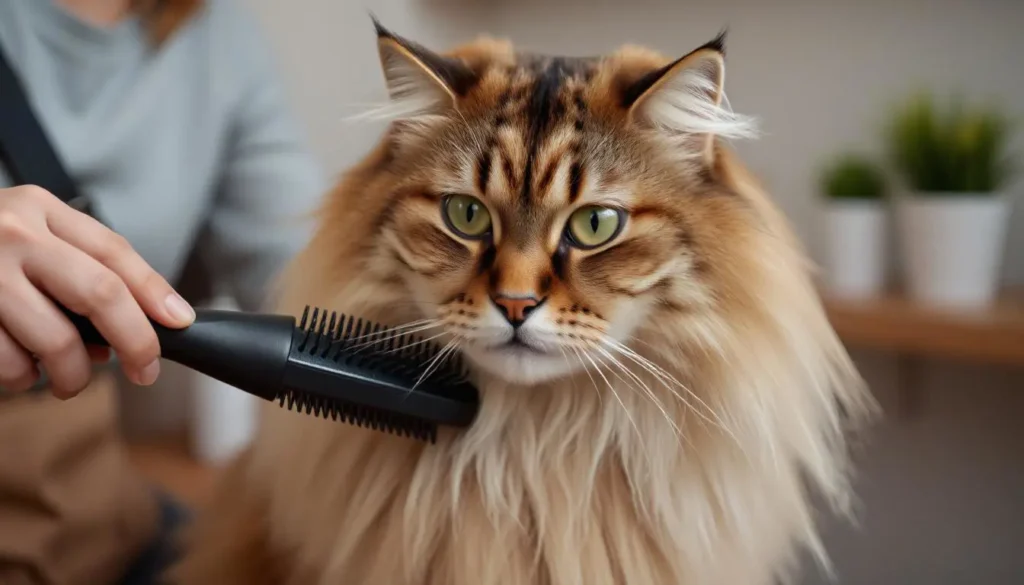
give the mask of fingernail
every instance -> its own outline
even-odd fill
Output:
[[[195,318],[195,313],[192,307],[181,297],[177,293],[172,293],[165,299],[165,306],[172,317],[176,320],[186,324],[191,324]]]
[[[156,380],[160,371],[159,359],[156,359],[142,369],[138,372],[138,378],[136,382],[140,385],[145,386],[152,385]]]

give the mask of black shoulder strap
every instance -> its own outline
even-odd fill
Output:
[[[0,46],[0,159],[16,185],[33,184],[44,188],[66,203],[86,213],[91,213],[87,198],[82,196],[75,183],[69,176],[29,103],[23,87]]]
[[[60,157],[54,149],[28,101],[23,86],[7,60],[0,44],[0,164],[4,165],[16,185],[32,184],[44,188],[66,203],[102,222],[85,193],[81,192],[66,171]],[[210,280],[193,249],[184,268],[184,276],[176,285],[180,292],[194,304],[212,297]]]

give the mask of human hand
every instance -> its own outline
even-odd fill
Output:
[[[14,391],[28,390],[40,376],[33,355],[45,366],[55,397],[70,398],[88,386],[93,360],[106,360],[108,350],[85,346],[75,328],[51,299],[90,319],[117,354],[126,377],[140,385],[152,385],[159,373],[159,341],[146,315],[169,328],[187,327],[194,319],[194,310],[133,249],[126,240],[91,217],[68,206],[46,190],[32,185],[0,189],[0,387]]]

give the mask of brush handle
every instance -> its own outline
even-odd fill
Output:
[[[150,320],[158,338],[162,357],[267,400],[274,400],[282,390],[285,372],[294,339],[298,330],[294,318],[286,315],[250,313],[224,310],[198,308],[194,322],[186,328],[172,329]],[[86,344],[110,347],[109,343],[88,319],[60,306],[64,313],[76,328]]]

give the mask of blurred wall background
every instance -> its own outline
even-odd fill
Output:
[[[581,55],[601,53],[625,42],[645,43],[671,55],[681,55],[729,27],[727,90],[734,109],[760,117],[764,138],[738,146],[749,164],[765,181],[815,257],[818,237],[816,174],[823,159],[848,146],[880,154],[880,127],[889,103],[920,87],[961,91],[974,100],[998,99],[1017,117],[1024,115],[1024,0],[790,0],[784,3],[755,0],[676,1],[488,0],[362,0],[240,0],[248,4],[265,29],[318,156],[329,171],[338,172],[359,158],[379,135],[381,126],[346,122],[345,117],[385,97],[368,11],[373,11],[391,30],[439,49],[483,33],[505,36],[532,50]],[[858,489],[862,504],[859,527],[830,526],[826,535],[841,583],[861,585],[940,585],[969,582],[997,585],[1024,581],[1024,371],[952,364],[925,364],[919,389],[924,402],[905,419],[890,417],[875,433],[862,461]],[[854,353],[882,404],[889,409],[895,404],[896,362],[892,356]],[[1007,283],[1024,284],[1024,198],[1017,196],[1004,270]],[[806,584],[826,581],[811,571]],[[1012,192],[1024,193],[1020,180]]]

